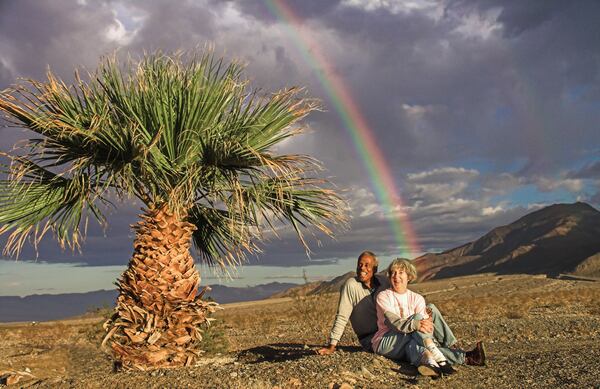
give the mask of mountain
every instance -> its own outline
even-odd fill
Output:
[[[556,204],[531,213],[508,225],[496,228],[475,241],[438,254],[426,254],[414,260],[421,281],[434,278],[443,278],[489,272],[504,274],[518,273],[555,275],[561,273],[569,273],[588,276],[600,276],[600,212],[585,203],[578,202],[573,204]]]
[[[0,296],[0,322],[29,321],[40,321],[55,320],[67,317],[79,315],[96,308],[113,306],[118,293],[116,290],[101,290],[85,293],[53,294],[31,295],[26,297],[12,296]],[[223,304],[227,303],[258,300],[266,298],[277,292],[288,289],[298,284],[274,282],[250,287],[229,287],[221,285],[211,285],[211,291],[207,292],[205,296]]]
[[[14,296],[0,296],[0,322],[27,321],[38,321],[55,320],[77,315],[82,314],[92,309],[105,306],[109,307],[113,306],[117,296],[117,290],[101,290],[85,293],[52,294],[32,295],[24,297]]]
[[[272,283],[258,285],[250,287],[231,287],[220,285],[211,285],[211,291],[207,292],[205,296],[211,298],[219,303],[223,304],[235,302],[251,301],[260,300],[268,298],[273,294],[297,285],[298,284],[290,283],[270,282]]]
[[[293,287],[275,294],[271,296],[271,298],[290,297],[312,295],[330,293],[338,293],[346,280],[356,276],[356,272],[350,271],[329,281],[317,281]]]

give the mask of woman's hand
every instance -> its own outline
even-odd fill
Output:
[[[431,316],[429,318],[425,319],[421,319],[419,322],[418,330],[419,332],[428,333],[433,333],[433,322]]]

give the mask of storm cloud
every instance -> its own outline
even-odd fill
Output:
[[[508,223],[538,207],[557,202],[585,201],[600,207],[600,23],[600,3],[593,1],[547,1],[525,2],[481,1],[421,1],[417,2],[362,0],[318,1],[284,1],[302,22],[300,27],[278,18],[264,0],[158,2],[60,0],[49,2],[24,0],[0,2],[0,90],[24,78],[42,79],[48,68],[68,81],[77,67],[93,70],[101,57],[114,52],[135,57],[158,49],[168,52],[213,46],[219,55],[244,61],[251,84],[267,92],[294,85],[305,86],[308,94],[321,99],[324,110],[305,119],[309,132],[282,146],[280,151],[305,153],[317,157],[350,205],[352,221],[350,229],[339,233],[335,242],[320,236],[312,238],[312,259],[325,260],[353,257],[364,248],[392,256],[405,251],[390,230],[389,219],[406,212],[423,251],[447,249],[474,239],[493,227]],[[322,64],[305,58],[294,41],[309,35],[346,86],[365,118],[390,169],[403,202],[403,209],[383,209],[372,181],[332,101],[317,76]],[[41,244],[40,257],[47,261],[104,264],[125,264],[132,250],[132,235],[129,225],[135,221],[140,205],[125,204],[111,214],[107,231],[92,225],[81,254],[64,253],[48,238]],[[291,231],[283,230],[280,239],[270,239],[253,263],[288,265],[306,262],[307,257]],[[26,134],[11,128],[1,130],[0,148],[5,151]],[[25,259],[35,255],[30,248],[23,253]]]

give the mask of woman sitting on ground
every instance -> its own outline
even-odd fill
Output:
[[[482,342],[478,342],[474,350],[465,353],[460,350],[441,350],[434,341],[432,320],[426,309],[425,298],[407,288],[408,283],[416,279],[417,273],[413,264],[408,259],[395,259],[388,268],[387,275],[390,280],[391,288],[382,291],[376,298],[377,320],[378,330],[372,340],[372,346],[375,353],[397,360],[405,360],[418,367],[419,374],[430,376],[448,375],[455,372],[444,353],[459,356],[454,360],[458,363],[481,366],[485,365],[485,352]]]

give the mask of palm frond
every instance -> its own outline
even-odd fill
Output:
[[[4,252],[17,257],[23,245],[28,238],[32,238],[36,247],[47,231],[51,230],[62,247],[79,248],[81,238],[86,234],[81,229],[81,224],[86,224],[87,217],[91,215],[102,224],[106,221],[95,200],[106,201],[98,196],[98,189],[99,183],[94,183],[94,178],[84,174],[79,174],[70,179],[59,176],[44,168],[22,157],[13,157],[13,163],[9,169],[5,167],[4,174],[9,174],[9,179],[0,180],[0,234],[11,231]]]
[[[313,234],[318,231],[333,237],[333,226],[344,227],[347,221],[345,216],[346,208],[344,201],[333,189],[322,187],[326,182],[321,179],[303,177],[296,172],[278,176],[264,176],[258,181],[256,176],[251,180],[236,181],[238,187],[230,188],[229,197],[221,199],[223,210],[215,210],[214,206],[210,208],[199,206],[203,211],[203,218],[189,219],[198,229],[193,237],[200,252],[200,260],[210,264],[235,266],[245,262],[247,252],[253,254],[256,242],[262,240],[262,231],[267,228],[276,235],[283,225],[291,225],[308,254],[310,249],[304,237],[305,231]],[[227,242],[226,246],[218,247],[216,241]],[[206,241],[201,238],[204,234],[210,238]]]
[[[227,266],[236,266],[242,264],[248,254],[252,254],[259,251],[253,230],[258,226],[252,218],[233,214],[224,210],[197,204],[191,210],[188,216],[188,221],[197,227],[193,234],[193,243],[201,262],[211,265],[218,265],[222,270]]]
[[[259,213],[273,231],[277,222],[284,224],[290,224],[294,229],[299,239],[307,251],[310,251],[302,232],[311,227],[329,236],[333,236],[333,226],[344,227],[347,221],[345,214],[346,208],[343,199],[331,188],[325,188],[326,180],[300,176],[295,174],[287,174],[289,175],[272,177],[243,188],[241,195],[248,212]]]

